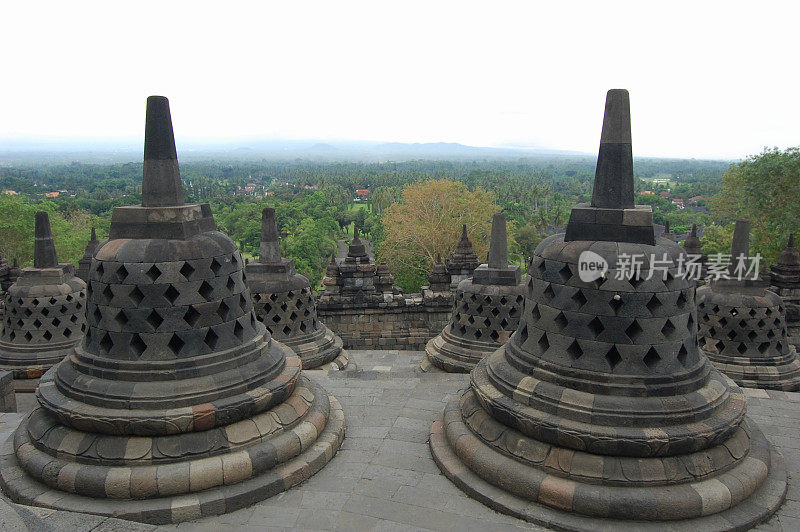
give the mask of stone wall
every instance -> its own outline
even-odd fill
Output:
[[[10,371],[0,371],[0,412],[16,412],[16,405],[13,381],[13,373]]]
[[[423,294],[404,295],[400,298],[395,297],[388,302],[376,303],[325,304],[319,301],[317,308],[320,319],[333,331],[342,338],[345,348],[355,349],[408,350],[424,350],[427,341],[439,334],[450,318],[452,310],[452,293],[448,292],[440,293],[423,290]]]

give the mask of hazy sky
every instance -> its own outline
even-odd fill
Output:
[[[634,154],[652,156],[737,158],[760,152],[764,146],[800,146],[800,93],[798,83],[800,2],[628,2],[378,1],[178,2],[162,0],[157,2],[44,2],[5,2],[2,9],[0,107],[0,144],[13,138],[80,137],[142,137],[146,96],[159,93],[170,98],[177,142],[238,137],[340,139],[412,142],[456,142],[484,147],[513,143],[596,153],[606,89],[627,88],[631,93]]]

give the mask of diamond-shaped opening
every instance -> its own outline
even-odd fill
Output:
[[[765,316],[767,316],[767,317],[771,316],[773,312],[772,308],[768,307],[765,310]]]
[[[688,300],[684,294],[684,292],[680,292],[678,297],[676,301],[676,305],[681,309],[685,306],[688,301]]]
[[[632,323],[627,327],[625,331],[628,337],[634,342],[639,338],[643,331],[637,320],[634,319]]]
[[[20,328],[22,328],[24,325],[24,321],[21,319],[20,318],[17,322],[17,326]],[[10,325],[10,322],[9,323]]]
[[[154,263],[145,273],[145,275],[153,282],[155,282],[157,278],[161,275],[161,271]]]
[[[13,330],[9,335],[10,340],[12,341],[16,338],[16,334]]]
[[[50,305],[55,305],[57,303],[57,299],[53,297],[52,296],[49,300]]]
[[[234,265],[238,264],[238,260],[236,254],[235,254],[231,256],[231,263]]]
[[[709,336],[713,337],[716,336],[716,329],[712,327],[710,327],[708,332]]]
[[[595,317],[589,322],[588,326],[592,333],[596,337],[604,331],[604,327],[601,320],[597,317]]]
[[[651,347],[646,354],[643,359],[644,364],[649,368],[653,368],[660,362],[661,358],[655,349]]]
[[[38,306],[40,302],[38,299],[34,298],[31,302],[33,306]]]
[[[757,326],[759,328],[764,328],[766,324],[766,322],[762,319],[758,321]]]
[[[225,320],[230,310],[230,308],[224,301],[220,301],[220,302],[216,311],[216,312],[221,319]]]
[[[33,313],[30,308],[25,308],[23,312],[23,315],[24,313],[26,317],[30,317],[32,314]]]
[[[466,330],[466,326],[462,325],[463,326],[460,326],[458,330],[460,331],[460,333],[462,336],[465,335],[467,328]]]
[[[63,305],[59,308],[59,311],[63,314],[65,314],[67,311],[67,307]]]
[[[273,302],[277,301],[278,295],[277,293],[273,293],[269,295],[270,300],[274,301]]]
[[[622,358],[617,349],[616,346],[612,346],[609,350],[605,355],[605,359],[606,359],[612,371],[620,362],[621,362]]]
[[[543,292],[543,295],[548,298],[548,301],[553,299],[555,297],[555,293],[553,289],[551,284],[548,284],[548,285]]]
[[[70,321],[73,323],[77,323],[78,319],[78,317],[77,316],[73,314],[74,315],[70,316]]]
[[[579,359],[584,353],[577,340],[573,340],[573,341],[567,349],[568,354],[570,355],[573,360]]]
[[[301,322],[299,326],[299,327],[302,332],[306,332],[307,330],[307,326],[305,322]]]
[[[174,286],[170,284],[165,291],[164,296],[170,303],[170,304],[174,304],[180,295],[180,292]]]
[[[139,286],[134,286],[129,295],[130,299],[138,306],[143,301],[145,296],[143,292],[137,287]]]
[[[105,299],[106,302],[109,303],[112,301],[114,294],[110,286],[111,285],[107,285],[101,293]]]
[[[493,330],[492,331],[490,334],[490,338],[491,337],[493,341],[497,342],[499,338],[499,334],[497,331]]]
[[[286,336],[287,335],[291,334],[292,331],[290,326],[289,325],[285,325],[283,328],[283,332]]]
[[[587,299],[581,290],[577,290],[575,293],[571,298],[576,304],[579,308],[583,306],[587,301]]]
[[[183,317],[184,321],[192,327],[197,323],[201,315],[193,306],[189,306],[185,313]]]
[[[560,270],[559,268],[559,275],[562,281],[562,282],[566,283],[572,276],[572,272],[569,266],[569,264],[564,264]]]
[[[758,351],[762,354],[766,353],[770,346],[770,342],[762,342],[764,343],[760,343],[758,347],[757,346]]]
[[[31,333],[29,331],[25,333],[24,338],[29,342],[31,341],[33,337]]]
[[[756,332],[751,330],[747,335],[748,339],[752,341],[757,337],[757,333]]]
[[[235,286],[235,282],[233,276],[229,276],[229,277],[226,283],[226,288],[229,290],[227,291],[231,291],[233,290]]]
[[[522,295],[518,295],[515,300],[515,302],[517,305],[521,305],[524,300],[524,298]]]
[[[509,324],[507,320],[504,318],[500,320],[500,325],[503,330],[505,330],[507,329]]]
[[[688,313],[687,325],[687,329],[691,331],[693,328],[695,320],[694,319],[693,315],[690,313],[689,315]]]
[[[213,292],[213,288],[207,281],[203,281],[200,286],[198,290],[201,296],[205,298],[207,301],[211,299]]]
[[[469,315],[467,319],[468,323],[471,325],[473,325],[475,321],[475,320],[474,316],[470,315]],[[460,315],[456,315],[457,319],[460,319]]]
[[[748,347],[746,343],[742,342],[740,342],[737,348],[737,350],[740,354],[744,354],[748,349]]]
[[[216,277],[218,274],[222,267],[222,265],[215,257],[212,261],[210,265],[210,268]]]
[[[771,339],[772,338],[774,338],[775,334],[773,330],[771,330],[771,329],[767,331],[767,337]]]
[[[147,344],[143,341],[139,334],[133,334],[130,341],[130,345],[131,349],[137,356],[141,356],[147,348]]]
[[[99,345],[103,353],[108,353],[113,346],[113,341],[109,333],[106,332],[100,342]]]
[[[661,332],[666,338],[670,338],[674,333],[675,332],[675,328],[673,324],[670,319],[667,319],[666,323],[664,325],[661,330]]]
[[[243,326],[238,322],[240,321],[236,321],[234,325],[233,334],[240,340],[242,340],[243,336]]]
[[[736,331],[732,329],[732,330],[729,331],[726,336],[731,340],[734,340],[737,336],[737,335]]]
[[[123,326],[127,324],[129,320],[127,316],[124,311],[125,310],[120,310],[116,315],[114,318],[115,322],[116,322],[121,326]]]
[[[493,307],[490,311],[491,314],[496,317],[500,312],[500,311],[497,307]]]
[[[681,347],[679,350],[676,358],[681,365],[685,366],[687,362],[688,352],[688,351],[684,345],[681,345]]]
[[[738,310],[734,308],[734,309],[731,310],[731,315],[735,317],[736,316],[738,315]]]
[[[70,338],[72,334],[72,330],[68,327],[64,329],[63,334],[66,338]]]
[[[654,294],[650,299],[646,305],[646,306],[653,316],[657,310],[662,309],[663,305],[659,298]]]
[[[720,309],[718,305],[714,305],[711,310],[713,311],[711,312],[715,314],[718,313]]]
[[[289,318],[291,321],[295,321],[298,317],[297,313],[295,312],[291,312],[289,316]]]
[[[524,343],[527,340],[528,336],[528,331],[527,324],[523,322],[521,327],[518,330],[519,337],[520,341],[520,344]]]
[[[727,325],[728,321],[725,317],[723,317],[719,319],[719,324],[723,327],[725,327]]]
[[[210,349],[214,350],[216,347],[219,338],[217,334],[213,330],[209,328],[204,338],[204,342]]]
[[[33,322],[34,327],[38,329],[39,328],[41,327],[42,323],[38,318]]]
[[[272,321],[275,323],[277,323],[281,321],[281,318],[279,314],[275,314],[272,318]]]
[[[260,302],[262,298],[261,294],[257,293],[253,293],[252,296],[253,301],[256,303]]]
[[[48,316],[50,312],[48,308],[46,307],[44,308],[43,308],[41,312],[44,316]]]
[[[537,321],[542,317],[538,308],[538,304],[535,304],[533,308],[532,309],[531,313],[534,320]]]
[[[485,318],[483,322],[484,327],[489,328],[491,327],[492,323],[490,319],[489,318]]]
[[[163,322],[164,320],[156,310],[152,310],[146,319],[147,322],[152,326],[154,330],[157,330]]]
[[[53,335],[52,334],[49,330],[46,330],[43,334],[44,339],[48,341],[51,340]]]
[[[628,281],[631,286],[635,289],[637,289],[645,280],[641,278],[640,274],[636,274],[631,277]]]
[[[564,314],[562,313],[564,312],[559,312],[557,316],[555,317],[554,321],[557,326],[562,330],[568,325],[568,320]]]
[[[502,306],[506,305],[508,301],[506,297],[504,296],[502,296],[499,301],[500,305]]]
[[[482,314],[484,309],[483,306],[484,305],[479,305],[476,309],[476,313],[481,314]]]
[[[126,269],[124,265],[120,265],[116,270],[117,279],[119,283],[122,283],[126,279],[129,274],[128,270]]]
[[[757,313],[757,311],[755,309],[751,308],[748,313],[751,317],[755,317]]]
[[[97,276],[100,277],[104,274],[104,267],[102,262],[98,262],[98,265],[96,269]]]
[[[177,334],[173,334],[169,341],[167,345],[170,350],[175,354],[179,354],[182,348],[184,347],[185,343]]]
[[[543,352],[548,350],[550,346],[550,344],[546,333],[543,333],[538,342],[537,342],[539,346]]]
[[[542,277],[545,275],[547,269],[546,265],[546,261],[544,259],[538,264],[537,268],[539,272]]]
[[[740,320],[738,326],[743,329],[746,328],[747,324],[747,320],[743,320]],[[776,320],[776,325],[777,323],[780,320]]]
[[[191,275],[195,272],[195,268],[188,263],[189,262],[185,262],[182,266],[179,271],[184,277],[187,281],[188,281]]]
[[[480,339],[483,335],[483,334],[480,329],[476,329],[473,334],[474,338],[476,339]]]
[[[619,315],[619,310],[626,304],[622,302],[622,299],[619,294],[615,294],[608,303],[608,304],[614,312],[614,315]]]
[[[782,352],[783,350],[783,346],[781,342],[777,342],[775,347],[778,352]]]

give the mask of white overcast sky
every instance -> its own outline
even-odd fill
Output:
[[[606,89],[627,88],[631,93],[634,155],[648,156],[739,158],[760,152],[764,146],[800,146],[800,95],[798,62],[800,2],[635,2],[375,1],[182,2],[162,0],[157,2],[5,2],[2,6],[0,108],[0,143],[13,139],[141,137],[143,130],[145,97],[154,93],[170,97],[177,143],[242,137],[417,142],[453,142],[481,146],[513,144],[590,152],[597,151]]]

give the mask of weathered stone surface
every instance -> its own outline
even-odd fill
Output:
[[[88,279],[91,262],[95,252],[99,246],[100,242],[97,240],[96,231],[92,226],[90,239],[85,249],[83,257],[79,261],[76,276],[85,282],[88,282]]]
[[[16,401],[13,382],[13,373],[9,371],[0,371],[0,412],[16,412]]]
[[[777,263],[770,268],[769,276],[770,284],[770,291],[774,292],[782,298],[786,311],[785,315],[788,340],[796,348],[800,347],[800,253],[794,245],[794,235],[791,234],[787,246],[781,254]]]
[[[451,288],[455,289],[462,280],[472,277],[474,270],[481,264],[467,234],[467,227],[465,223],[462,227],[462,234],[452,254],[446,261],[447,270],[451,278]]]
[[[331,332],[317,317],[316,303],[308,279],[296,273],[293,260],[281,256],[277,224],[274,209],[266,207],[262,214],[260,257],[258,261],[246,265],[247,283],[252,294],[257,318],[264,324],[272,336],[291,348],[301,359],[306,369],[327,365],[331,368],[343,369],[348,363],[347,353],[342,349],[342,340]]]
[[[34,266],[26,268],[5,295],[4,312],[0,326],[0,370],[12,371],[15,379],[35,379],[66,356],[83,338],[85,326],[86,283],[74,276],[74,267],[69,264],[58,264],[47,212],[39,212],[36,216],[36,239],[34,251]]]
[[[208,205],[184,205],[166,98],[154,97],[148,100],[142,206],[114,209],[109,239],[95,251],[89,274],[86,339],[66,359],[42,376],[37,395],[39,407],[20,424],[13,437],[14,454],[5,458],[0,469],[0,485],[15,502],[59,509],[79,510],[153,523],[177,522],[235,510],[295,486],[323,467],[336,453],[344,435],[344,420],[339,402],[301,374],[301,361],[291,350],[274,339],[256,317],[244,272],[244,263],[233,241],[217,231]]]
[[[602,143],[616,141],[615,150],[601,151],[594,197],[602,199],[603,209],[578,206],[573,212],[573,234],[550,236],[538,246],[530,265],[520,326],[506,344],[479,362],[470,374],[470,389],[446,407],[442,417],[431,426],[430,447],[437,465],[460,489],[495,509],[561,529],[615,528],[622,520],[664,528],[674,523],[706,529],[748,528],[767,518],[781,504],[786,490],[786,468],[756,426],[746,417],[745,395],[712,366],[698,348],[694,282],[678,275],[683,248],[663,237],[650,246],[634,239],[595,238],[598,215],[619,229],[619,220],[625,220],[625,191],[632,188],[632,171],[609,172],[608,168],[627,168],[630,137],[620,119],[629,115],[614,107],[618,90],[610,94]],[[592,282],[579,278],[579,256],[587,250],[602,256],[611,268]],[[634,254],[655,255],[662,264],[646,261],[639,274],[619,270],[617,257]],[[635,222],[653,239],[653,227],[645,216]]]

